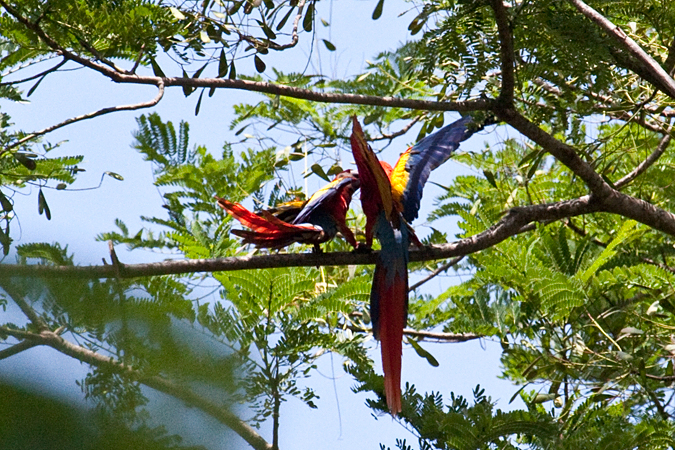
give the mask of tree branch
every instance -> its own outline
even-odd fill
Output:
[[[495,20],[497,25],[500,42],[501,75],[502,81],[501,89],[498,100],[503,106],[509,106],[513,104],[515,84],[514,70],[515,60],[512,35],[507,11],[502,0],[491,0],[491,6],[495,14]]]
[[[614,187],[619,190],[623,187],[630,183],[643,173],[658,160],[668,147],[671,140],[670,130],[668,130],[668,134],[665,134],[654,151],[632,171],[614,183]]]
[[[45,330],[38,334],[26,332],[16,333],[21,330],[16,330],[5,327],[0,327],[0,331],[31,342],[32,346],[45,345],[53,348],[63,354],[95,367],[105,367],[139,382],[151,388],[177,398],[190,406],[198,408],[216,419],[234,431],[256,450],[271,450],[272,446],[249,425],[225,408],[201,397],[192,391],[159,376],[145,376],[131,367],[116,360],[70,342],[64,339],[55,332]]]
[[[28,340],[24,340],[16,344],[1,351],[0,352],[0,361],[7,358],[39,345],[39,344],[33,341]]]
[[[512,236],[531,230],[527,225],[532,222],[549,222],[588,213],[601,211],[603,204],[595,197],[587,195],[576,199],[554,203],[511,208],[500,221],[485,231],[473,236],[452,243],[409,250],[409,260],[413,262],[443,259],[471,254],[491,247]],[[362,264],[375,264],[378,257],[378,251],[368,254],[344,252],[328,253],[275,254],[209,259],[173,260],[155,263],[119,265],[119,275],[123,278],[177,274],[285,267],[301,267],[334,266]],[[66,277],[90,279],[103,278],[114,278],[118,276],[116,269],[112,265],[85,266],[13,265],[3,264],[0,267],[0,278],[16,276],[51,277]],[[673,219],[673,235],[675,235],[675,217]]]
[[[414,330],[409,328],[404,329],[404,335],[420,338],[420,340],[425,340],[434,342],[455,343],[459,343],[482,338],[486,336],[470,333],[462,333],[458,334],[450,333],[423,331]]]
[[[13,292],[11,288],[5,285],[1,287],[8,295],[16,305],[20,308],[23,313],[38,330],[46,330],[49,328],[45,322],[29,304],[25,301],[23,296],[18,292]]]
[[[506,122],[531,140],[539,145],[571,170],[576,175],[584,181],[592,192],[599,197],[604,198],[615,192],[593,168],[591,165],[581,159],[574,148],[556,139],[514,109],[512,108],[499,108],[496,112],[499,118]]]
[[[441,273],[446,271],[461,261],[465,256],[459,256],[454,258],[445,264],[433,271],[429,275],[418,282],[409,287],[408,292],[411,292],[418,288],[427,282],[434,278]]]
[[[619,27],[615,25],[606,18],[581,0],[567,0],[580,12],[585,16],[594,22],[642,64],[642,68],[646,70],[653,79],[647,80],[672,98],[675,98],[675,80],[649,55],[631,38]]]
[[[4,82],[0,82],[0,86],[21,84],[30,81],[40,78],[59,69],[61,67],[69,61],[65,58],[54,66],[32,76],[28,77],[18,80]]]
[[[147,108],[154,106],[161,100],[164,94],[164,85],[160,78],[157,85],[158,92],[155,98],[150,101],[129,105],[114,106],[105,108],[86,114],[70,118],[60,123],[53,125],[42,130],[31,133],[27,135],[15,142],[8,145],[0,151],[0,155],[29,141],[37,137],[51,132],[63,127],[79,121],[90,119],[109,113],[121,111],[135,110]]]

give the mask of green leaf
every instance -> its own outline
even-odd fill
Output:
[[[373,20],[377,20],[381,17],[383,10],[384,0],[379,0],[372,14],[372,18]]]
[[[45,197],[43,193],[42,189],[40,189],[38,195],[38,211],[41,216],[44,213],[47,219],[51,221],[51,213]]]
[[[175,7],[171,6],[169,8],[173,16],[178,20],[185,20],[186,18],[186,16],[179,10]]]
[[[494,174],[492,171],[486,169],[482,171],[487,180],[493,187],[497,188],[497,186]]]
[[[34,171],[37,166],[36,161],[31,157],[28,156],[34,154],[30,154],[22,152],[16,152],[12,154],[16,160],[29,170]]]
[[[258,55],[254,55],[254,61],[255,67],[257,72],[261,73],[265,71],[266,67],[266,65]]]
[[[421,347],[419,343],[414,339],[408,339],[407,341],[413,348],[419,356],[427,360],[430,365],[434,367],[438,367],[439,363],[431,353]]]
[[[158,77],[164,78],[166,77],[164,73],[154,58],[151,58],[150,61],[151,65],[154,75]]]
[[[223,49],[221,49],[220,56],[219,55],[218,74],[217,78],[223,77],[227,74],[228,66],[226,55]]]
[[[0,204],[2,207],[3,211],[8,212],[12,211],[13,210],[13,206],[12,204],[6,196],[0,190]]]
[[[322,39],[323,42],[326,47],[329,51],[335,51],[336,49],[335,45],[333,44],[329,41],[325,39]]]
[[[122,181],[124,180],[123,176],[120,175],[114,172],[108,171],[107,171],[103,173],[117,180]]]
[[[311,32],[312,30],[314,14],[314,2],[310,0],[305,16],[303,20],[303,29],[308,32]]]
[[[316,163],[311,166],[311,171],[323,179],[329,182],[330,182],[330,179],[326,174],[321,166],[317,163]]]
[[[202,100],[205,89],[202,89],[198,98],[198,101],[195,108],[195,115],[196,117],[199,113]]]

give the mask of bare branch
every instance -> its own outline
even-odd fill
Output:
[[[9,85],[14,85],[23,83],[37,79],[42,77],[50,73],[54,72],[64,65],[68,60],[64,58],[61,62],[50,68],[32,76],[23,79],[12,81],[0,82],[0,86]]]
[[[407,124],[400,130],[396,132],[388,134],[382,134],[381,136],[370,138],[370,141],[388,140],[392,140],[397,137],[401,136],[408,132],[421,118],[421,116],[417,116]]]
[[[37,313],[25,300],[23,295],[19,292],[14,292],[9,286],[3,285],[2,288],[20,309],[23,313],[38,330],[46,330],[49,328],[45,322]]]
[[[427,282],[434,278],[441,273],[446,271],[461,261],[465,256],[459,256],[454,258],[445,264],[433,271],[429,275],[418,282],[409,287],[408,292],[411,292],[418,288]]]
[[[29,141],[36,137],[41,136],[73,123],[97,117],[109,113],[121,111],[136,110],[155,106],[162,98],[164,94],[164,86],[160,77],[158,85],[158,92],[155,98],[150,101],[129,105],[114,106],[105,108],[86,114],[70,118],[62,122],[29,134],[26,136],[0,150],[0,155]]]
[[[594,22],[634,57],[638,60],[642,68],[648,72],[651,77],[648,81],[663,91],[672,98],[675,98],[675,80],[649,55],[631,38],[619,27],[615,25],[606,18],[581,0],[567,0],[573,5],[585,16]]]
[[[658,160],[668,147],[671,140],[671,136],[669,132],[663,136],[656,149],[642,162],[632,171],[614,183],[615,189],[620,189],[630,183],[643,173]]]
[[[457,334],[449,333],[425,331],[419,331],[407,328],[403,331],[405,335],[420,338],[420,340],[424,340],[436,342],[455,343],[465,342],[485,337],[485,336],[472,333],[461,333]]]
[[[0,361],[7,358],[39,345],[39,344],[33,341],[28,340],[24,340],[12,346],[0,351]]]
[[[595,197],[587,195],[576,199],[554,203],[512,208],[500,221],[482,233],[452,243],[409,250],[409,258],[411,262],[445,259],[474,253],[491,247],[510,237],[532,229],[525,226],[532,222],[546,222],[603,210],[603,204]],[[375,264],[378,257],[377,252],[367,254],[344,252],[328,253],[277,254],[209,259],[171,260],[157,263],[135,264],[121,264],[119,268],[121,278],[177,274],[285,267],[339,266],[361,264]],[[66,277],[90,279],[118,277],[116,269],[112,265],[85,266],[11,265],[3,263],[0,267],[0,278],[15,276],[54,277]],[[673,233],[675,236],[675,216],[672,221]]]

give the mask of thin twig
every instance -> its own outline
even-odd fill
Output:
[[[421,118],[421,116],[417,116],[412,120],[400,130],[396,132],[388,134],[383,133],[381,136],[375,137],[368,139],[371,141],[388,140],[392,140],[397,137],[401,136],[408,132]]]
[[[50,68],[32,76],[23,79],[12,81],[0,82],[0,86],[21,84],[30,81],[40,78],[44,76],[57,70],[65,64],[66,64],[68,60],[64,58],[63,60],[56,65]]]
[[[409,292],[411,292],[418,288],[424,284],[437,276],[441,273],[446,271],[461,261],[465,256],[459,256],[454,258],[445,264],[438,268],[432,272],[427,276],[421,280],[409,287]]]
[[[4,149],[0,150],[0,155],[29,141],[36,137],[41,136],[73,123],[94,118],[106,114],[114,112],[123,111],[135,110],[152,107],[159,103],[164,94],[164,85],[160,78],[157,85],[158,92],[154,99],[150,101],[127,105],[114,106],[101,109],[90,113],[75,117],[70,118],[62,122],[29,134],[15,142],[6,146]]]
[[[643,173],[658,160],[668,147],[671,140],[670,128],[660,141],[656,149],[642,162],[632,171],[613,184],[616,189],[620,189],[634,180]]]
[[[432,341],[436,342],[453,343],[467,342],[468,341],[478,339],[485,337],[486,336],[472,333],[446,333],[440,332],[420,331],[407,328],[403,330],[404,335],[416,337],[422,340]]]

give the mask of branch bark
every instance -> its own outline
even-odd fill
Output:
[[[15,276],[50,277],[66,277],[90,279],[103,278],[126,278],[165,275],[285,267],[301,267],[334,266],[361,264],[375,264],[378,257],[377,252],[367,254],[344,252],[327,253],[277,254],[209,259],[173,260],[155,263],[120,265],[117,271],[112,265],[84,266],[12,265],[6,264],[0,265],[0,279]],[[533,222],[550,222],[561,219],[603,210],[603,204],[593,196],[584,196],[576,199],[554,203],[512,208],[500,221],[482,233],[452,243],[409,250],[410,262],[427,261],[468,255],[491,247],[510,237],[531,230],[525,226]],[[672,220],[673,235],[675,235],[675,216]]]
[[[598,25],[624,49],[641,63],[643,67],[653,78],[653,80],[647,80],[672,98],[675,98],[675,80],[649,55],[631,38],[618,26],[615,25],[601,14],[581,0],[568,0],[578,11]]]
[[[158,92],[154,99],[148,101],[135,104],[115,106],[105,108],[86,114],[70,118],[60,123],[53,125],[42,130],[31,133],[15,142],[8,145],[0,151],[0,155],[29,141],[39,136],[41,136],[66,126],[77,122],[90,119],[113,112],[135,110],[147,108],[154,106],[163,98],[164,92],[164,86],[163,82],[160,78],[157,86]]]
[[[39,333],[20,332],[6,327],[0,327],[0,331],[30,342],[32,346],[43,345],[51,347],[63,354],[92,366],[108,368],[139,382],[144,385],[179,399],[190,406],[198,408],[216,419],[234,431],[256,450],[271,450],[272,446],[250,426],[227,409],[196,394],[191,390],[158,376],[146,376],[131,367],[116,360],[70,342],[50,330],[45,330]]]
[[[614,183],[615,189],[620,189],[633,181],[642,174],[658,160],[668,147],[671,140],[670,130],[668,130],[668,134],[665,134],[654,151],[632,171]]]

